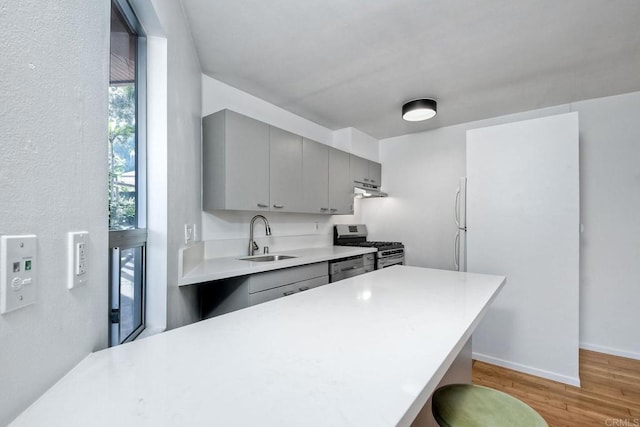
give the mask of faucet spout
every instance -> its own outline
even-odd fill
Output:
[[[248,255],[251,256],[255,254],[259,249],[258,245],[254,240],[254,227],[255,221],[259,219],[263,221],[265,226],[266,235],[271,237],[271,231],[269,223],[267,219],[262,215],[255,215],[250,222],[250,235],[248,251]]]

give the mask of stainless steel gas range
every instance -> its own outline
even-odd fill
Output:
[[[334,225],[334,245],[347,246],[374,247],[378,249],[375,255],[375,269],[380,269],[396,265],[404,265],[404,245],[399,242],[389,242],[367,241],[367,230],[366,225],[362,224],[351,225],[343,224]]]

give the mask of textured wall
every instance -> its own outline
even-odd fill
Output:
[[[6,424],[91,351],[107,346],[107,258],[108,254],[107,213],[107,115],[109,2],[61,1],[23,2],[2,0],[0,6],[0,146],[0,234],[37,234],[38,267],[37,304],[0,316],[0,425]],[[66,232],[81,230],[89,231],[89,284],[70,291],[66,283]]]

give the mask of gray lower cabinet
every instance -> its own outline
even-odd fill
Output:
[[[298,292],[302,292],[323,285],[328,284],[328,275],[316,278],[305,280],[291,284],[277,287],[254,293],[249,293],[249,304],[250,306],[258,304],[282,297],[291,295]]]
[[[303,212],[303,176],[302,172],[303,154],[303,144],[302,137],[275,127],[269,126],[269,171],[270,211]]]
[[[282,269],[219,281],[201,286],[200,294],[201,306],[201,317],[205,319],[268,301],[308,290],[329,283],[328,268],[328,261],[300,266]]]
[[[303,212],[308,213],[319,213],[328,214],[330,209],[329,204],[329,146],[304,138],[303,141],[303,163],[302,171],[303,177],[302,181],[304,190],[303,195]]]
[[[229,110],[223,110],[203,118],[203,210],[215,210],[219,209],[236,210],[269,211],[269,125]]]
[[[350,154],[346,152],[329,147],[329,171],[328,175],[329,197],[329,214],[353,214],[354,187],[350,175]]]

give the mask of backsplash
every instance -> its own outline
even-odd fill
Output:
[[[333,244],[333,224],[338,223],[359,223],[361,202],[358,198],[354,200],[354,215],[335,215],[337,216],[275,212],[218,211],[202,213],[202,231],[201,235],[204,242],[204,258],[211,258],[246,255],[248,250],[249,232],[249,224],[253,216],[259,213],[267,218],[272,232],[272,236],[265,236],[264,224],[260,221],[256,222],[254,232],[254,238],[262,253],[264,245],[268,246],[271,253],[304,248],[329,246]]]

